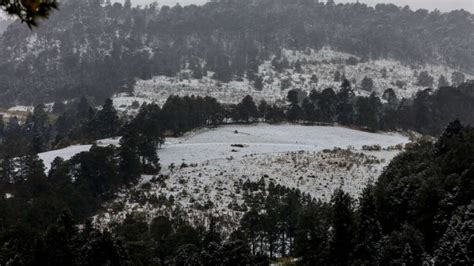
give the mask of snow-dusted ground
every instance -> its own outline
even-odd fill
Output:
[[[39,158],[43,161],[43,163],[45,166],[45,172],[49,172],[51,165],[55,158],[60,157],[64,159],[64,160],[68,160],[72,158],[73,156],[82,152],[89,151],[92,145],[74,145],[76,146],[71,146],[58,150],[49,151],[47,152],[38,154]]]
[[[159,152],[163,169],[161,177],[144,176],[140,184],[130,191],[124,191],[117,200],[106,206],[106,211],[96,216],[96,222],[101,225],[122,220],[129,212],[142,212],[151,219],[157,215],[174,215],[177,209],[183,210],[189,220],[198,223],[203,221],[208,213],[220,216],[225,223],[235,223],[242,214],[243,196],[241,191],[242,183],[248,180],[255,183],[263,177],[266,181],[292,188],[296,188],[318,199],[328,200],[334,189],[341,187],[354,196],[358,196],[367,184],[378,177],[385,166],[400,151],[396,150],[386,150],[370,152],[362,151],[364,145],[378,145],[385,148],[408,142],[408,138],[398,134],[381,133],[377,134],[336,127],[258,124],[249,126],[233,125],[193,132],[181,138],[169,139]]]
[[[252,154],[261,154],[278,153],[304,150],[305,151],[316,152],[336,147],[343,148],[352,147],[359,150],[365,145],[379,144],[383,147],[392,146],[407,142],[407,138],[397,134],[378,134],[365,132],[338,127],[288,125],[276,125],[260,124],[258,125],[237,125],[225,126],[214,129],[198,131],[177,139],[169,138],[159,153],[162,166],[167,166],[173,163],[177,165],[184,163],[204,163],[212,160],[227,159],[231,157],[238,158]],[[244,144],[244,148],[231,147],[232,144]]]
[[[48,152],[37,154],[42,161],[45,166],[45,172],[48,173],[51,167],[51,163],[53,162],[55,158],[60,157],[65,160],[69,160],[77,154],[84,152],[89,151],[92,145],[74,145],[62,149],[49,151]],[[105,139],[96,141],[97,146],[107,146],[111,145],[118,146],[120,138],[111,138],[109,139]]]
[[[257,101],[264,99],[268,102],[277,102],[286,99],[288,90],[281,90],[281,84],[283,80],[288,80],[292,83],[290,89],[301,89],[309,93],[313,88],[320,91],[328,88],[339,89],[341,82],[334,82],[334,75],[337,70],[353,83],[357,94],[362,95],[368,95],[372,92],[363,91],[360,87],[362,79],[367,76],[374,80],[374,92],[381,96],[386,89],[393,88],[399,98],[408,98],[425,88],[418,85],[415,72],[427,71],[434,79],[434,88],[438,87],[437,81],[442,74],[449,80],[455,70],[446,66],[430,64],[413,66],[403,64],[396,60],[388,59],[373,60],[355,65],[346,65],[346,60],[352,57],[360,59],[350,54],[336,51],[326,47],[318,51],[310,50],[304,51],[284,50],[283,55],[292,65],[299,60],[302,64],[302,70],[299,74],[294,68],[286,69],[281,73],[276,72],[272,67],[271,61],[264,62],[259,68],[259,74],[264,80],[264,89],[258,92],[250,81],[244,78],[240,81],[232,81],[228,83],[221,83],[211,78],[213,73],[209,72],[207,77],[200,80],[192,79],[188,70],[184,70],[178,77],[157,76],[149,80],[140,80],[136,83],[133,96],[126,97],[122,95],[118,96],[116,100],[121,109],[127,110],[130,103],[139,99],[143,101],[154,101],[162,106],[170,95],[184,96],[188,95],[203,96],[211,96],[223,103],[238,103],[245,95],[250,95]],[[314,74],[319,79],[318,83],[312,83],[311,78]],[[466,74],[466,79],[473,79],[474,76]],[[386,77],[381,73],[386,69]]]

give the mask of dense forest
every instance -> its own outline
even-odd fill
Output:
[[[185,68],[192,70],[194,77],[198,78],[208,71],[214,72],[216,79],[224,82],[244,76],[254,81],[258,65],[264,60],[278,58],[283,48],[300,50],[307,48],[318,49],[326,45],[358,56],[364,60],[388,57],[410,64],[434,62],[471,72],[474,66],[472,39],[474,35],[473,15],[464,11],[454,11],[449,13],[431,12],[381,4],[373,8],[360,3],[348,4],[320,3],[316,0],[259,0],[231,0],[213,1],[203,6],[159,6],[132,7],[129,0],[123,4],[97,0],[72,1],[61,1],[61,12],[54,12],[50,18],[32,31],[18,23],[12,24],[0,39],[0,97],[2,105],[21,103],[34,104],[74,98],[85,95],[94,97],[102,101],[117,91],[130,90],[136,78],[146,79],[156,75],[172,76]]]

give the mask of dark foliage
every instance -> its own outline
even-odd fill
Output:
[[[61,5],[61,11],[53,14],[38,28],[32,32],[22,25],[12,24],[0,39],[0,92],[1,104],[6,105],[17,102],[32,103],[57,101],[87,95],[102,101],[117,91],[130,90],[135,78],[147,79],[155,75],[175,76],[185,65],[191,69],[193,77],[199,78],[207,74],[208,70],[215,73],[215,78],[225,82],[246,76],[259,90],[261,81],[257,74],[259,64],[275,55],[271,63],[278,72],[293,66],[296,71],[301,70],[302,61],[292,66],[280,56],[282,48],[299,49],[312,48],[317,50],[326,45],[345,52],[349,52],[365,60],[386,57],[398,59],[405,63],[439,62],[468,71],[472,70],[474,62],[472,46],[473,30],[472,14],[462,11],[445,12],[420,10],[414,11],[389,4],[382,4],[371,7],[359,3],[343,4],[323,4],[318,1],[299,0],[295,1],[274,0],[270,1],[234,0],[213,1],[203,6],[189,6],[159,7],[153,4],[142,8],[108,2],[102,5],[100,0],[64,0]],[[457,73],[452,77],[453,85],[457,86],[464,82],[463,77]],[[419,83],[427,86],[433,82],[421,72]],[[337,71],[334,80],[343,81],[343,76]],[[287,80],[282,82],[282,89],[287,89],[289,85]],[[32,37],[38,45],[30,48]],[[40,0],[23,0],[29,3],[36,3]],[[353,57],[347,64],[355,64]]]

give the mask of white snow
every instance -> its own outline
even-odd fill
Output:
[[[195,223],[203,222],[209,213],[219,216],[229,226],[235,225],[242,213],[234,207],[243,207],[242,183],[248,180],[255,183],[263,177],[267,183],[271,182],[291,188],[296,188],[316,198],[327,202],[335,189],[340,187],[357,198],[368,183],[377,179],[383,169],[399,151],[386,148],[409,142],[408,138],[399,134],[391,133],[369,133],[338,127],[257,124],[259,125],[230,125],[212,129],[198,130],[180,138],[168,139],[159,154],[163,168],[161,177],[144,176],[139,184],[131,190],[120,193],[118,199],[105,206],[106,210],[95,217],[95,222],[101,226],[124,219],[127,214],[133,212],[140,212],[150,219],[158,215],[175,215],[177,209],[183,210],[188,220]],[[361,150],[364,145],[380,145],[384,150],[376,152],[369,152]],[[210,207],[205,207],[209,202],[213,202]]]
[[[45,172],[48,173],[51,167],[51,165],[55,158],[60,157],[67,161],[79,153],[89,151],[92,145],[74,145],[62,149],[54,150],[43,153],[38,154],[39,157],[43,162],[45,166]],[[105,147],[110,145],[117,146],[119,145],[120,137],[115,137],[117,138],[112,138],[100,140],[97,140],[96,143],[99,146]]]
[[[33,106],[27,106],[17,105],[19,106],[15,106],[8,109],[9,112],[33,112],[34,108]]]
[[[43,153],[38,154],[39,157],[43,162],[45,166],[45,172],[48,173],[51,167],[51,165],[55,158],[60,157],[64,159],[64,160],[68,160],[70,159],[77,154],[81,153],[82,152],[89,151],[92,146],[93,145],[73,145],[75,146],[70,146],[62,149],[50,151]]]
[[[300,74],[292,68],[286,69],[281,73],[276,72],[273,68],[270,60],[264,62],[259,68],[259,75],[264,79],[264,86],[261,91],[257,91],[249,80],[243,78],[239,81],[232,81],[228,83],[222,83],[211,78],[213,73],[209,72],[207,77],[199,80],[192,78],[188,70],[184,70],[176,77],[157,76],[149,80],[138,80],[134,87],[133,100],[152,101],[161,105],[165,103],[169,96],[173,95],[184,96],[211,96],[223,103],[238,103],[247,95],[251,95],[257,102],[264,99],[268,102],[275,103],[285,100],[289,89],[300,89],[308,93],[313,89],[321,91],[327,88],[340,89],[341,82],[334,82],[334,75],[337,70],[351,81],[355,80],[354,87],[357,95],[368,95],[372,92],[363,91],[360,87],[362,79],[367,76],[374,80],[374,92],[381,96],[386,89],[392,88],[399,98],[409,98],[425,88],[417,84],[417,79],[414,74],[426,70],[434,79],[434,87],[437,88],[439,76],[444,75],[449,81],[455,69],[442,65],[427,64],[423,65],[407,65],[391,58],[372,60],[354,65],[346,65],[346,60],[352,57],[361,59],[350,54],[336,51],[327,46],[318,51],[309,49],[305,51],[283,50],[284,57],[292,64],[299,60],[302,64],[302,70]],[[291,87],[285,91],[281,89],[282,80],[291,80]],[[130,102],[118,95],[117,101],[123,103],[122,107],[130,106]],[[314,74],[318,77],[318,83],[312,83],[311,78]],[[465,73],[467,79],[473,79],[474,76]],[[385,68],[388,76],[383,77],[382,73]]]
[[[337,147],[342,148],[353,147],[360,150],[364,145],[372,145],[377,144],[383,147],[396,145],[407,142],[407,138],[398,134],[378,134],[359,131],[340,127],[306,126],[288,124],[284,125],[277,125],[260,124],[256,125],[248,125],[224,126],[214,129],[199,131],[178,139],[167,139],[163,149],[159,151],[161,164],[167,166],[171,164],[192,163],[202,163],[207,161],[232,157],[240,157],[252,154],[262,154],[287,152],[304,150],[305,151],[316,152]],[[241,149],[231,147],[232,144],[242,144],[247,147]],[[233,148],[238,152],[232,152]]]

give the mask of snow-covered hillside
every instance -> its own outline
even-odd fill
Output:
[[[159,214],[170,214],[186,207],[186,216],[191,221],[201,221],[203,216],[210,212],[220,216],[232,224],[242,213],[243,196],[239,191],[243,183],[248,180],[254,182],[258,181],[263,177],[266,181],[292,188],[297,188],[317,199],[328,200],[335,188],[341,187],[355,196],[359,195],[368,182],[377,178],[386,164],[400,151],[395,146],[401,147],[408,142],[407,138],[398,134],[374,134],[337,127],[259,124],[251,126],[225,126],[214,129],[196,131],[181,138],[169,139],[159,153],[163,169],[161,176],[144,176],[140,184],[132,190],[122,193],[118,200],[108,205],[106,211],[96,217],[96,223],[103,224],[123,219],[127,213],[134,211],[142,212],[150,218]],[[378,145],[384,149],[378,151],[365,151],[361,148]]]
[[[55,158],[60,157],[65,160],[69,160],[77,154],[84,152],[89,151],[92,145],[74,145],[62,149],[50,151],[38,154],[38,157],[42,160],[45,167],[45,172],[47,173],[51,167],[51,165]],[[111,145],[118,146],[119,144],[120,138],[111,138],[109,139],[105,139],[96,141],[96,145],[105,147]]]
[[[140,80],[136,83],[132,99],[136,101],[152,101],[163,104],[169,96],[173,95],[186,96],[184,95],[211,96],[224,103],[237,103],[248,94],[258,101],[264,99],[268,102],[276,102],[286,98],[289,89],[282,90],[282,80],[291,84],[290,89],[301,89],[309,93],[312,89],[321,90],[328,88],[338,89],[342,83],[334,81],[336,70],[352,82],[358,94],[367,95],[372,92],[361,90],[361,83],[365,76],[374,81],[374,90],[380,97],[386,89],[392,88],[400,98],[407,98],[413,96],[416,92],[426,88],[417,84],[417,78],[415,74],[426,70],[434,79],[433,87],[437,88],[439,76],[444,75],[448,81],[456,70],[442,65],[434,65],[430,64],[413,66],[403,64],[396,60],[386,59],[363,61],[356,56],[346,53],[338,52],[326,47],[318,51],[310,50],[305,51],[283,50],[282,57],[286,59],[292,67],[299,61],[301,68],[297,71],[294,67],[286,68],[280,73],[275,70],[270,60],[259,66],[259,75],[263,77],[264,85],[262,90],[256,90],[253,84],[246,79],[224,83],[212,79],[213,73],[209,72],[207,77],[200,79],[192,79],[189,71],[183,71],[179,77],[172,77],[158,76],[148,80]],[[131,101],[122,95],[116,99],[116,106],[121,106],[123,110]],[[474,76],[466,74],[466,79],[473,79]],[[356,60],[356,64],[350,64],[350,59]],[[313,76],[317,77],[318,81],[314,82]]]

